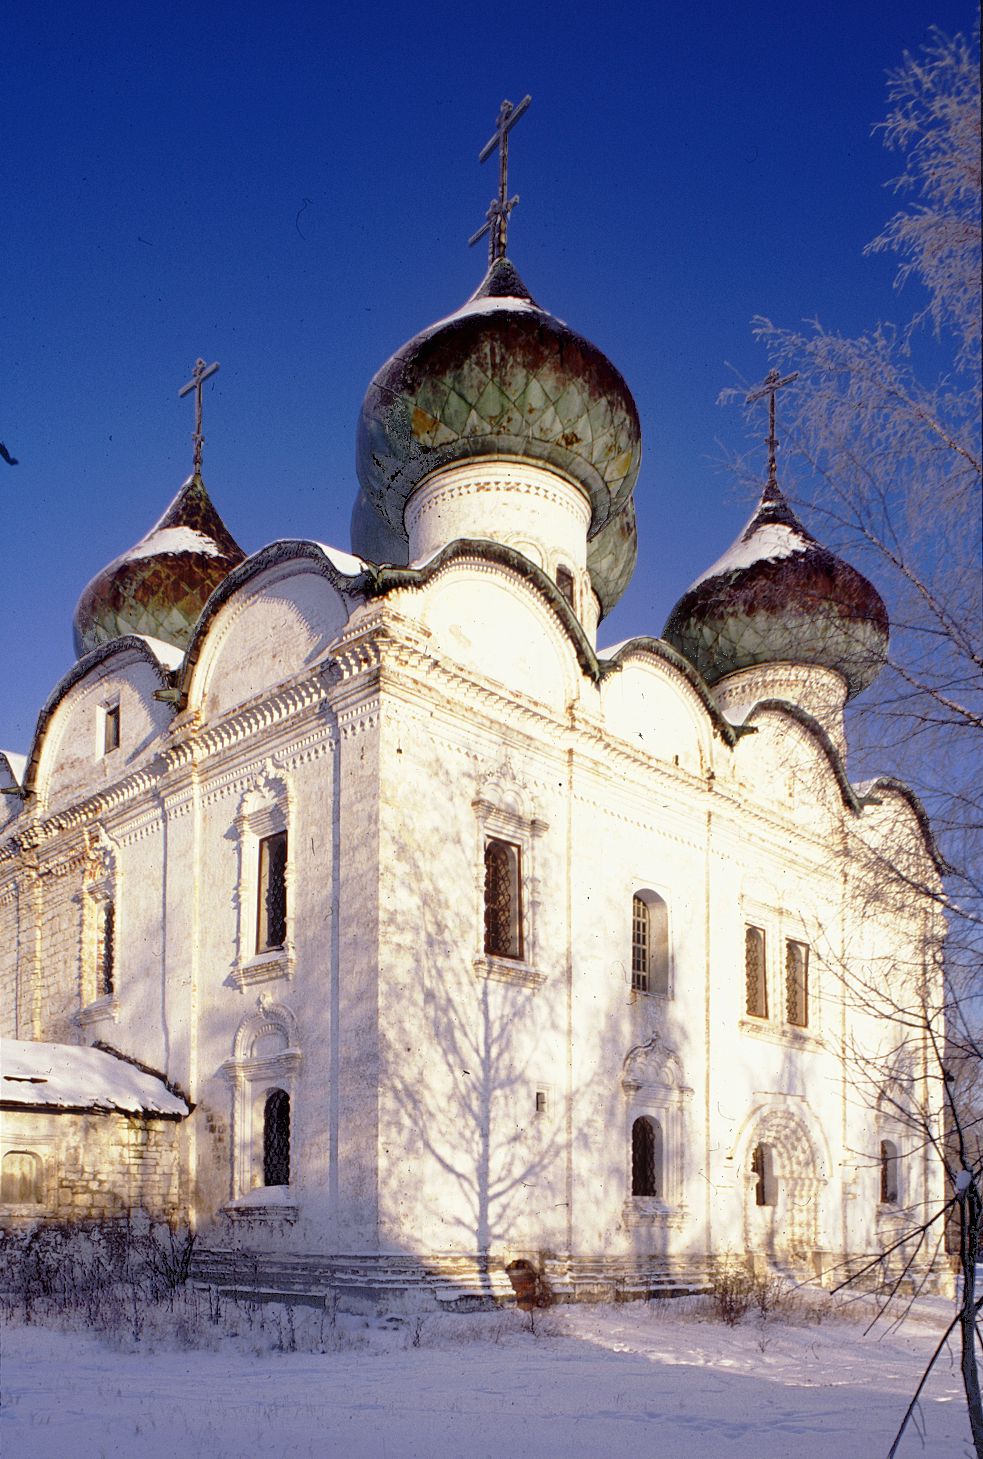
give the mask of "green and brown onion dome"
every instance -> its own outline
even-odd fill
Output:
[[[753,517],[732,547],[687,590],[670,614],[662,636],[697,668],[710,686],[737,670],[765,664],[788,663],[817,665],[837,671],[846,682],[849,698],[871,685],[883,665],[888,645],[888,614],[879,593],[863,575],[819,544],[797,519],[778,487],[770,482]]]
[[[366,499],[397,533],[402,533],[404,508],[416,485],[428,474],[451,463],[492,456],[529,460],[559,472],[583,490],[592,504],[591,536],[627,502],[640,464],[640,429],[635,403],[622,376],[599,349],[541,308],[532,298],[509,259],[497,259],[474,295],[455,313],[428,328],[396,352],[371,380],[362,407],[357,436],[357,472]]]
[[[187,479],[161,518],[145,537],[96,575],[81,594],[74,616],[75,651],[81,656],[104,643],[129,633],[159,639],[183,650],[206,602],[218,585],[246,556],[231,536],[209,498],[199,473]]]

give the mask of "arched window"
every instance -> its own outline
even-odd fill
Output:
[[[746,1012],[750,1017],[768,1018],[768,1008],[765,945],[765,935],[763,929],[748,925],[745,930],[745,968]]]
[[[773,1159],[771,1147],[764,1144],[758,1144],[754,1149],[751,1160],[751,1171],[756,1176],[755,1191],[755,1204],[760,1207],[775,1205],[775,1185]]]
[[[668,909],[664,900],[651,890],[634,894],[632,901],[632,972],[631,985],[634,990],[664,994],[669,992],[669,960]]]
[[[488,839],[485,845],[485,871],[484,904],[485,930],[484,950],[487,955],[516,959],[522,959],[521,855],[519,846],[499,839]]]
[[[22,1151],[11,1151],[4,1155],[0,1175],[0,1200],[6,1204],[40,1204],[43,1198],[42,1185],[42,1169],[39,1157],[34,1153]]]
[[[271,1089],[266,1096],[264,1112],[263,1147],[263,1183],[267,1186],[284,1186],[290,1184],[290,1097],[283,1089]]]
[[[898,1181],[898,1148],[891,1140],[882,1140],[880,1144],[880,1204],[896,1204],[899,1198]]]
[[[663,1154],[661,1126],[654,1120],[644,1116],[636,1119],[632,1126],[632,1195],[654,1197],[661,1195]]]
[[[788,1024],[799,1027],[806,1027],[808,1023],[808,976],[809,948],[806,944],[791,940],[786,940],[786,1016]]]
[[[558,565],[556,572],[556,581],[558,589],[571,608],[575,607],[574,597],[575,593],[575,583],[572,571],[566,565]]]

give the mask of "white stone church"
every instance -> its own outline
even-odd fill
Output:
[[[545,1271],[561,1295],[628,1294],[695,1283],[728,1251],[815,1277],[880,1249],[889,1234],[942,1198],[942,1166],[899,1116],[900,1100],[929,1095],[924,1051],[849,998],[844,971],[856,963],[901,986],[923,946],[931,910],[880,908],[868,885],[872,857],[937,861],[918,802],[891,778],[854,786],[847,777],[844,703],[871,683],[886,653],[887,615],[874,587],[804,530],[771,475],[741,538],[682,596],[663,632],[604,648],[597,633],[635,569],[640,426],[628,385],[601,352],[534,302],[508,258],[497,256],[473,298],[394,353],[368,386],[359,427],[351,553],[312,541],[279,540],[246,559],[212,506],[197,468],[154,528],[85,587],[75,618],[78,659],[44,704],[27,755],[0,757],[0,971],[4,1039],[0,1222],[98,1218],[138,1207],[198,1229],[201,1272],[223,1279],[247,1253],[255,1281],[272,1289],[431,1282],[435,1290],[506,1292],[505,1267],[523,1261]],[[862,1079],[855,1053],[905,1047],[891,1098]]]

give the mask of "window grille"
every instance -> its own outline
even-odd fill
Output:
[[[659,1167],[661,1163],[661,1133],[655,1123],[647,1117],[640,1117],[634,1121],[632,1128],[632,1195],[654,1197],[658,1195]]]
[[[765,935],[762,929],[747,925],[745,933],[746,1012],[750,1017],[768,1018],[768,1010],[765,947]]]
[[[755,1191],[755,1204],[760,1207],[774,1205],[774,1186],[771,1151],[769,1147],[759,1143],[754,1149],[751,1160],[751,1171],[756,1176]]]
[[[559,565],[556,572],[556,581],[558,589],[571,608],[575,608],[575,583],[573,574],[567,566]]]
[[[809,948],[805,944],[789,940],[786,943],[786,1016],[788,1024],[799,1027],[806,1027],[808,1023],[808,970]]]
[[[40,1204],[42,1200],[42,1169],[39,1157],[31,1152],[11,1151],[4,1155],[0,1175],[0,1201],[6,1204]]]
[[[104,711],[104,752],[106,755],[120,746],[120,705],[118,704],[106,707]]]
[[[485,871],[484,904],[485,931],[484,950],[489,955],[517,959],[522,958],[521,901],[521,854],[518,845],[491,838],[485,845]]]
[[[95,968],[95,997],[108,997],[114,993],[115,977],[115,904],[111,901],[98,903],[98,911]]]
[[[649,984],[650,932],[650,913],[648,904],[640,896],[634,896],[632,904],[632,961],[631,986],[633,990],[648,991]]]
[[[898,1154],[897,1149],[893,1142],[885,1140],[880,1142],[880,1204],[893,1204],[898,1202],[898,1190],[897,1167]]]
[[[287,832],[282,831],[261,840],[259,847],[259,862],[257,952],[264,952],[283,948],[286,938],[286,896]]]
[[[266,1096],[264,1112],[263,1147],[263,1180],[265,1186],[281,1186],[290,1184],[290,1099],[288,1093],[280,1089],[272,1089]]]

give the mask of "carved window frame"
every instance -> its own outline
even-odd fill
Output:
[[[624,1134],[626,1198],[622,1209],[626,1226],[682,1226],[686,1216],[685,1175],[690,1136],[688,1109],[694,1091],[685,1085],[678,1057],[656,1037],[632,1050],[626,1059],[622,1075],[622,1087],[625,1095]],[[656,1171],[657,1195],[633,1195],[633,1133],[636,1120],[646,1118],[656,1126],[656,1153],[658,1157],[661,1134],[661,1171]]]
[[[120,879],[115,845],[101,827],[86,836],[86,858],[82,890],[78,900],[81,908],[79,990],[79,1010],[75,1017],[78,1024],[86,1026],[104,1021],[116,1021],[118,1017],[121,961],[120,956]],[[112,982],[110,989],[100,988],[99,983],[107,941],[106,920],[111,918]]]
[[[232,1166],[230,1174],[231,1201],[225,1208],[230,1214],[250,1212],[250,1200],[272,1218],[295,1219],[297,1212],[294,1201],[266,1209],[261,1193],[272,1188],[265,1185],[264,1156],[265,1113],[267,1097],[277,1089],[289,1097],[290,1182],[274,1189],[292,1190],[297,1183],[297,1086],[302,1057],[296,1020],[290,1009],[259,995],[256,1010],[241,1021],[233,1042],[233,1054],[221,1068],[232,1090]],[[256,1047],[275,1039],[279,1047],[271,1050]]]
[[[258,778],[242,798],[234,822],[238,859],[236,902],[237,917],[235,959],[231,975],[232,983],[241,989],[293,976],[295,967],[296,905],[296,877],[291,850],[296,847],[296,836],[291,836],[292,798],[285,780],[279,776],[264,775]],[[285,937],[281,946],[259,950],[261,861],[262,843],[281,834],[286,835],[286,863],[284,871]]]
[[[548,829],[548,823],[528,813],[524,795],[511,787],[490,786],[472,802],[476,820],[475,875],[475,951],[473,966],[477,976],[531,987],[540,987],[546,978],[540,967],[541,948],[538,911],[539,895],[537,844]],[[486,850],[489,842],[500,842],[516,850],[517,871],[521,881],[519,900],[518,956],[505,956],[487,952],[485,936],[485,880]]]

